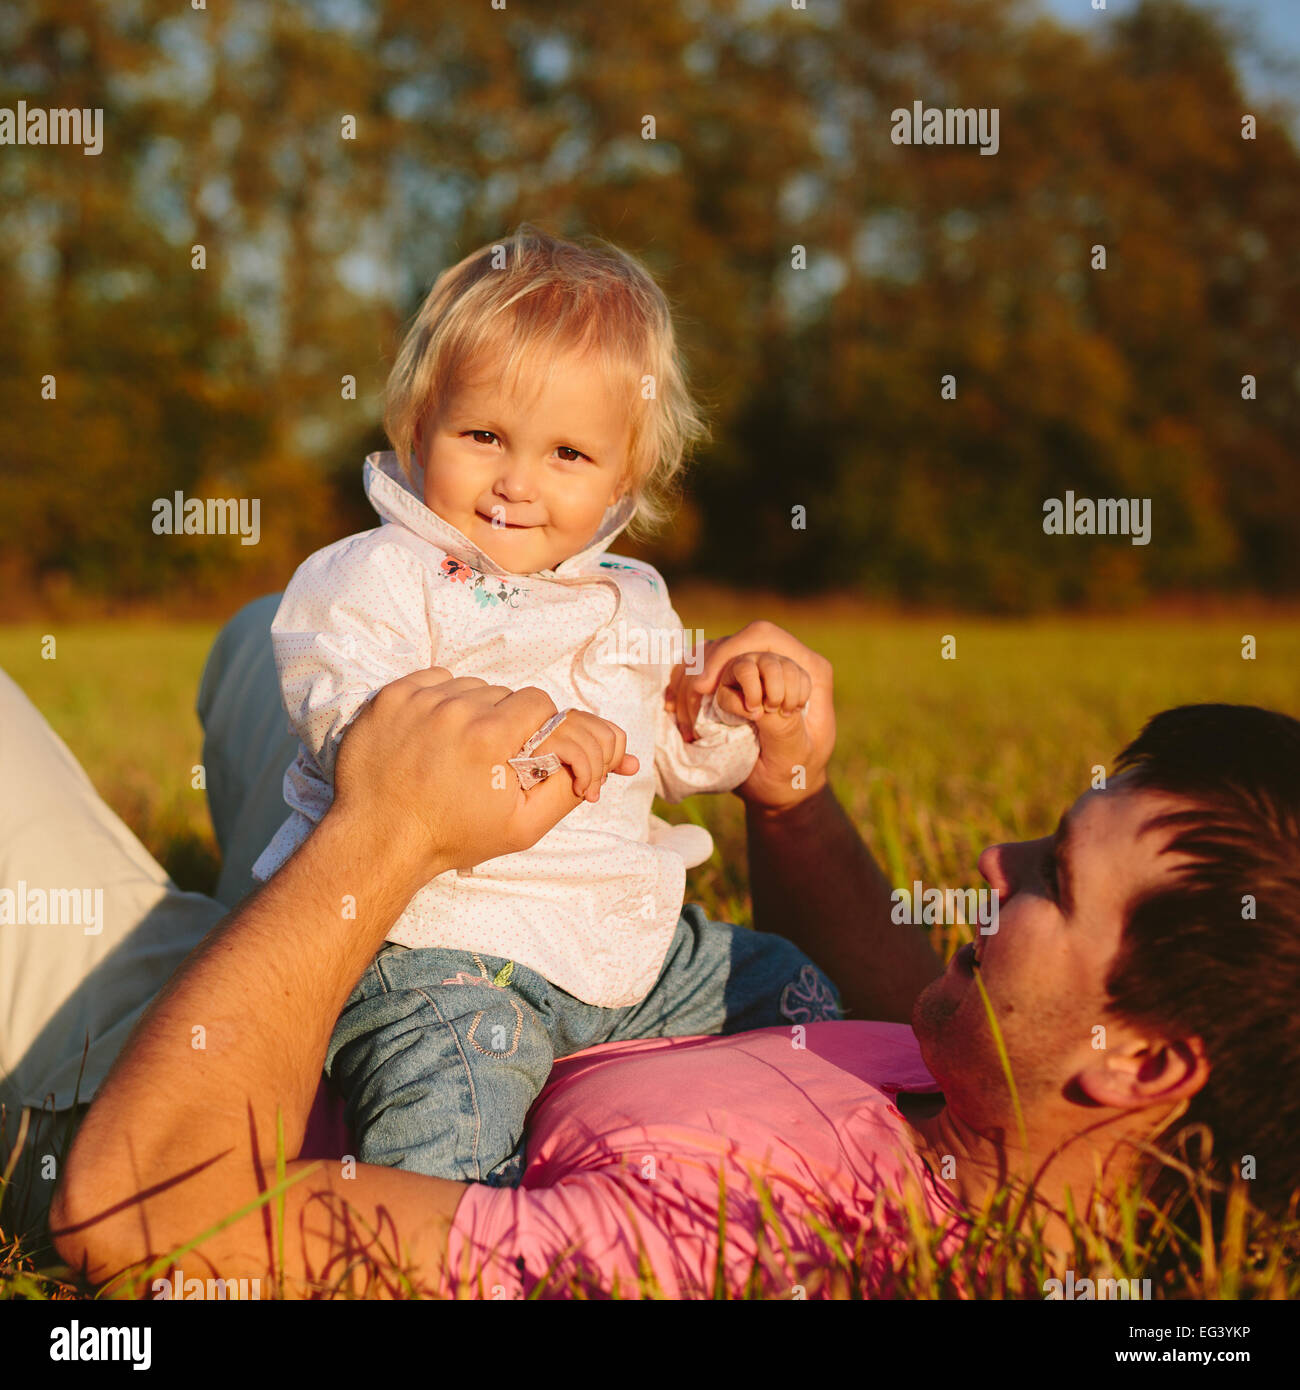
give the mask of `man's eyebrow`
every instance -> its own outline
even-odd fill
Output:
[[[1052,842],[1052,850],[1056,871],[1059,904],[1067,914],[1072,914],[1074,903],[1072,866],[1070,860],[1070,846],[1071,822],[1068,812],[1061,815]]]

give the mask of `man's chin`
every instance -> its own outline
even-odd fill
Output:
[[[960,1006],[961,1000],[948,989],[946,976],[942,976],[928,984],[917,998],[913,1007],[911,1021],[912,1028],[923,1048],[927,1038],[932,1038],[942,1032]]]
[[[912,1025],[923,1062],[953,1108],[960,1108],[972,1123],[976,1115],[991,1116],[996,1123],[1008,1124],[1012,1105],[999,1052],[989,1027],[988,1014],[975,982],[957,977],[958,969],[935,980],[922,991],[913,1008]],[[1013,1053],[1012,1066],[1023,1104],[1030,1091],[1030,1072]]]
[[[948,1064],[976,1054],[981,1040],[969,1036],[970,1024],[960,1015],[968,1002],[968,990],[961,987],[946,973],[930,983],[919,995],[913,1007],[911,1024],[927,1069],[937,1079],[948,1070]]]

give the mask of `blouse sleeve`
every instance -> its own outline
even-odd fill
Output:
[[[657,794],[669,802],[677,802],[694,794],[731,791],[750,775],[758,758],[757,732],[749,721],[726,718],[714,710],[712,700],[706,700],[695,725],[695,739],[689,743],[683,738],[674,716],[660,704],[657,714],[655,765]],[[662,621],[671,632],[683,629],[680,619],[670,605],[666,604]]]
[[[394,542],[363,545],[365,536],[312,555],[297,571],[285,593],[271,630],[283,701],[293,727],[320,775],[331,780],[342,734],[365,703],[384,686],[401,677],[433,665],[438,642],[426,600],[423,571],[417,559]]]

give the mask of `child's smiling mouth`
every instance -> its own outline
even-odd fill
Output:
[[[535,529],[541,523],[530,523],[530,524],[510,522],[487,515],[477,510],[475,515],[482,521],[496,530],[522,530]]]

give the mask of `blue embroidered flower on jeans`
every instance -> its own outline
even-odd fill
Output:
[[[785,986],[781,994],[780,1012],[793,1023],[804,1023],[838,1019],[840,1014],[832,989],[823,976],[811,964],[805,964],[796,980]]]

